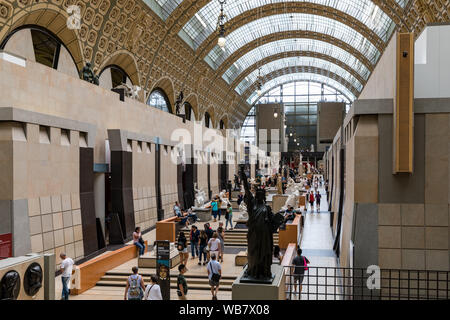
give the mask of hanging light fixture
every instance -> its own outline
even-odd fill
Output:
[[[261,72],[261,68],[259,68],[258,71],[258,78],[257,91],[257,95],[260,96],[262,95],[262,83]]]
[[[226,32],[225,25],[227,17],[224,13],[223,10],[223,6],[226,2],[226,0],[218,0],[219,3],[221,7],[220,14],[218,18],[217,27],[218,32],[219,34],[218,41],[218,45],[220,48],[224,48],[226,44],[226,40],[225,36]]]
[[[278,111],[275,107],[274,110],[274,111],[273,115],[275,119],[278,118]]]

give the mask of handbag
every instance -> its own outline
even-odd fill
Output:
[[[211,266],[210,267],[211,261],[208,265],[210,269],[210,270],[212,273],[211,280],[215,282],[219,282],[221,278],[221,275],[217,273],[215,273],[212,271],[212,267]]]
[[[140,237],[138,241],[141,245],[145,245],[145,243],[142,237]]]

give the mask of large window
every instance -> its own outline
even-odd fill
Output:
[[[209,113],[207,112],[206,111],[204,118],[205,123],[205,127],[210,128],[211,121],[211,117]]]
[[[254,145],[256,144],[256,110],[254,105],[249,112],[245,120],[241,129],[240,138],[242,140]]]
[[[161,89],[155,89],[151,94],[147,101],[147,105],[167,112],[171,113],[171,109],[170,104],[166,95]]]
[[[256,144],[256,124],[255,117],[259,103],[282,103],[284,107],[286,137],[288,137],[288,151],[295,151],[301,149],[307,149],[312,145],[317,146],[317,128],[318,106],[318,102],[342,102],[346,104],[346,113],[350,106],[350,101],[339,91],[325,84],[311,81],[297,81],[279,85],[269,91],[263,96],[256,100],[256,104],[252,107],[245,120],[241,132],[241,140]]]

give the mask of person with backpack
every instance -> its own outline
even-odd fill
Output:
[[[293,260],[293,265],[295,266],[294,271],[294,290],[296,293],[297,289],[297,281],[299,284],[299,297],[301,297],[302,285],[303,280],[305,271],[308,270],[307,266],[310,262],[306,257],[302,256],[302,249],[298,248],[297,251],[297,255]]]
[[[193,225],[190,232],[190,239],[191,251],[192,259],[195,259],[195,255],[199,256],[199,239],[200,233],[197,227],[198,226]]]
[[[218,221],[217,220],[217,217],[219,213],[219,204],[217,198],[215,197],[211,202],[212,215],[214,218],[214,222]],[[220,221],[220,216],[219,219]]]
[[[208,237],[205,231],[203,229],[200,233],[199,240],[198,239],[199,252],[199,256],[198,254],[199,260],[198,265],[201,265],[202,263],[202,255],[203,257],[203,265],[205,265],[207,261],[207,250],[206,250],[208,242]]]
[[[156,275],[151,275],[150,280],[150,284],[146,287],[143,300],[163,300],[161,292],[160,287],[157,282],[158,282],[158,279]]]
[[[207,266],[207,269],[209,281],[210,287],[211,285],[212,300],[217,300],[217,294],[219,289],[221,274],[222,276],[222,272],[220,263],[216,260],[217,258],[216,254],[212,252],[211,257],[211,259]]]
[[[133,274],[128,277],[125,290],[124,300],[142,300],[143,294],[145,287],[144,283],[143,278],[142,276],[138,274],[138,267],[134,266],[132,269]]]
[[[177,278],[177,294],[179,299],[182,300],[187,300],[186,295],[188,291],[188,287],[186,279],[184,275],[187,271],[185,264],[180,264],[178,268],[179,272],[179,274]]]
[[[225,230],[228,230],[228,224],[230,224],[230,230],[233,230],[233,224],[232,219],[233,215],[233,211],[232,207],[230,203],[227,204],[227,209],[225,217],[226,221]]]
[[[210,238],[211,239],[214,232],[215,231],[211,228],[209,223],[205,223],[204,226],[204,230],[207,236],[209,242]]]
[[[180,230],[179,235],[177,242],[177,248],[180,254],[181,258],[181,263],[187,265],[188,257],[189,255],[187,245],[187,239],[183,231],[181,231]]]

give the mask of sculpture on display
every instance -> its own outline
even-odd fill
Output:
[[[240,175],[244,185],[245,191],[244,202],[246,203],[248,214],[248,219],[247,223],[248,229],[247,237],[248,247],[248,266],[240,282],[258,282],[271,283],[273,279],[271,271],[273,243],[273,233],[275,233],[284,220],[283,216],[279,214],[273,214],[271,208],[265,204],[265,189],[257,188],[254,197],[251,192],[243,166],[241,166]]]
[[[239,210],[240,214],[238,218],[238,220],[248,220],[248,214],[246,205],[244,201],[243,200],[239,206]]]
[[[219,193],[219,197],[221,201],[225,206],[229,204],[231,205],[231,204],[226,194],[227,191],[226,190],[223,190]]]
[[[297,208],[298,204],[298,200],[299,194],[300,196],[299,190],[295,190],[293,193],[289,194],[288,198],[287,198],[285,203],[284,206],[281,207],[280,211],[285,211],[290,207]]]
[[[24,286],[25,291],[27,295],[32,296],[36,295],[39,291],[42,286],[43,272],[42,268],[41,267],[38,263],[32,263],[27,269],[25,273]]]
[[[139,99],[139,91],[142,89],[138,86],[131,86],[125,83],[123,83],[113,88],[116,89],[124,89],[125,95],[126,97],[131,98],[137,100]]]
[[[81,72],[82,74],[82,79],[93,84],[98,85],[99,85],[99,76],[95,74],[91,67],[91,65],[88,61],[85,66],[83,68]]]
[[[196,191],[195,198],[195,206],[198,208],[204,207],[204,206],[206,199],[206,192],[201,189],[197,189],[197,184],[196,187],[193,189]]]
[[[0,300],[16,300],[19,294],[20,290],[20,276],[18,272],[13,270],[12,270],[8,272],[2,277],[0,284]]]

